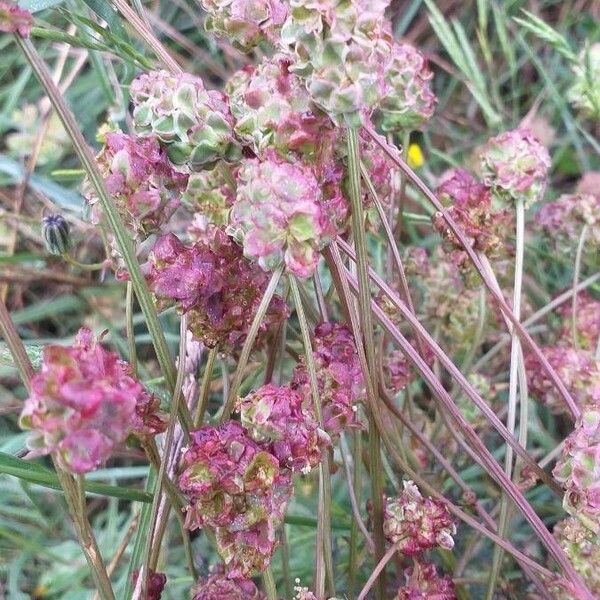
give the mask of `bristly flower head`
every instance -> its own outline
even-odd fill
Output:
[[[591,406],[600,406],[600,360],[596,359],[592,352],[562,346],[544,347],[544,354],[580,407]],[[527,355],[525,363],[530,393],[550,408],[553,412],[557,413],[565,411],[565,405],[560,396],[542,368],[537,357],[532,353]],[[570,329],[568,335],[571,335]]]
[[[385,75],[386,92],[379,106],[377,119],[381,124],[382,130],[386,132],[411,131],[420,128],[432,117],[437,99],[431,89],[430,81],[433,76],[424,57],[415,47],[407,43],[393,42],[391,58],[385,69]]]
[[[406,585],[399,589],[395,600],[456,600],[457,596],[453,580],[449,575],[439,576],[435,565],[430,563],[415,561],[413,567],[405,570]]]
[[[290,0],[291,12],[282,29],[281,43],[295,54],[294,69],[304,80],[312,99],[327,112],[338,124],[345,121],[352,126],[360,125],[365,114],[374,108],[381,99],[385,88],[383,74],[390,55],[392,41],[389,24],[384,15],[388,0],[318,0],[307,2],[303,0]]]
[[[577,342],[580,348],[592,352],[596,351],[596,346],[600,337],[600,301],[594,299],[588,292],[584,290],[577,295],[575,327]],[[563,340],[568,339],[572,336],[572,302],[567,302],[559,312],[564,321],[558,338]]]
[[[206,29],[226,38],[236,47],[244,51],[248,51],[262,42],[276,43],[282,26],[288,14],[287,2],[280,0],[200,0],[201,5],[208,14],[205,24]]]
[[[581,416],[577,421],[574,431],[565,439],[562,457],[553,470],[554,477],[563,484],[565,491],[563,506],[568,513],[576,517],[588,528],[597,535],[600,534],[600,407],[584,409]]]
[[[186,184],[186,177],[174,171],[166,156],[165,150],[161,149],[155,137],[135,138],[120,132],[106,134],[104,147],[95,159],[104,178],[107,189],[127,227],[137,236],[144,238],[157,231],[170,217],[179,205],[179,196]],[[99,203],[95,190],[87,179],[84,185],[84,194],[92,208],[92,221],[97,224],[101,219]]]
[[[580,520],[574,517],[570,517],[559,522],[554,526],[553,533],[575,569],[581,576],[590,591],[600,596],[600,538],[582,524]]]
[[[600,43],[597,42],[583,49],[580,54],[578,63],[573,66],[574,80],[572,85],[567,93],[567,99],[573,106],[585,116],[594,119],[600,119]]]
[[[148,279],[150,288],[161,302],[176,302],[184,313],[189,311],[189,326],[195,338],[212,347],[218,344],[224,350],[238,350],[243,344],[268,283],[268,275],[244,257],[240,248],[222,231],[215,228],[207,241],[200,241],[190,247],[184,245],[173,233],[158,238],[151,253],[148,268]],[[258,344],[262,342],[275,324],[280,322],[288,316],[287,306],[280,296],[274,295],[259,331]]]
[[[336,438],[346,427],[358,426],[357,414],[358,406],[365,394],[364,382],[353,335],[346,326],[332,323],[322,323],[316,327],[313,342],[313,354],[317,375],[317,383],[322,407],[323,427],[332,438]],[[305,363],[301,362],[294,370],[291,387],[302,392],[306,403],[313,405],[308,374]]]
[[[231,213],[229,231],[243,247],[246,256],[257,260],[259,265],[266,270],[273,270],[284,262],[288,271],[299,277],[308,277],[314,272],[319,258],[319,251],[326,241],[324,237],[328,224],[326,215],[320,204],[322,197],[316,177],[308,166],[301,163],[290,164],[272,154],[266,160],[250,159],[243,162],[239,173],[237,198]]]
[[[251,579],[241,578],[233,579],[225,574],[225,570],[221,564],[216,570],[207,577],[199,580],[195,588],[194,593],[193,600],[266,600],[265,595],[259,591],[259,590]]]
[[[456,532],[455,524],[446,506],[443,502],[428,497],[424,498],[415,484],[411,481],[403,481],[404,490],[395,500],[387,502],[385,509],[384,532],[388,540],[397,546],[400,551],[406,555],[413,556],[435,547],[450,549],[454,548],[454,541],[452,537]]]
[[[451,217],[455,220],[462,230],[473,248],[490,256],[496,255],[501,247],[507,231],[511,231],[512,211],[507,208],[494,210],[492,206],[492,195],[490,190],[467,171],[459,168],[446,173],[436,191],[437,195]],[[433,218],[434,226],[443,238],[448,251],[457,250],[463,250],[463,246],[450,229],[440,213],[436,213]]]
[[[6,2],[0,2],[0,32],[11,33],[17,33],[22,37],[28,37],[33,25],[33,19],[32,15],[29,11],[22,9],[17,4]]]
[[[231,111],[235,121],[235,131],[239,138],[259,156],[263,156],[266,150],[273,149],[282,156],[291,160],[298,156],[306,162],[314,163],[320,159],[326,146],[331,143],[335,135],[334,126],[330,119],[313,104],[300,77],[291,71],[293,57],[285,54],[278,54],[274,57],[264,59],[257,67],[246,67],[234,75],[225,87],[230,98]]]
[[[263,386],[239,401],[237,407],[241,414],[241,422],[248,430],[249,435],[257,442],[268,443],[272,454],[278,458],[281,467],[306,474],[322,460],[322,450],[331,444],[329,436],[320,429],[313,412],[307,405],[303,406],[303,396],[298,392],[288,387],[269,384]]]
[[[147,589],[147,595],[145,596],[145,600],[161,600],[162,594],[167,581],[167,576],[163,573],[156,572],[149,570]],[[132,576],[133,584],[135,585],[139,576],[139,569],[133,572]]]
[[[34,455],[53,453],[61,467],[73,473],[84,473],[95,469],[109,458],[114,448],[124,442],[129,432],[154,433],[164,430],[164,424],[156,413],[157,403],[131,375],[129,365],[119,359],[118,354],[106,350],[94,339],[90,330],[82,327],[77,336],[74,345],[69,347],[50,345],[44,348],[42,368],[33,378],[31,395],[26,401],[20,417],[20,426],[34,431],[27,443]]]
[[[250,438],[242,425],[237,422],[230,421],[219,427],[205,426],[191,434],[192,442],[182,458],[183,471],[179,480],[179,487],[190,498],[190,505],[187,510],[186,525],[192,529],[205,527],[229,529],[232,533],[245,531],[265,521],[281,522],[287,502],[292,492],[290,476],[280,471],[279,462],[273,455]]]
[[[168,146],[168,154],[171,161],[177,165],[187,165],[195,169],[213,167],[219,160],[236,161],[241,157],[241,149],[233,134],[233,121],[230,114],[226,98],[221,92],[205,89],[202,79],[186,73],[174,75],[166,71],[154,71],[141,75],[133,81],[130,87],[131,98],[134,105],[133,117],[136,132],[141,135],[154,135]]]
[[[486,185],[492,188],[493,193],[502,201],[510,204],[518,199],[522,199],[526,208],[540,200],[545,190],[551,159],[545,147],[541,145],[528,128],[519,128],[514,130],[505,132],[489,140],[486,145],[480,158],[483,180]]]

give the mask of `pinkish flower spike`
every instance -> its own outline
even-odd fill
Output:
[[[11,33],[16,33],[24,38],[29,36],[33,23],[33,18],[30,12],[21,8],[15,4],[6,2],[0,2],[0,32]]]
[[[195,588],[194,593],[193,600],[266,600],[265,595],[259,590],[251,579],[241,578],[230,578],[222,565],[207,577],[199,580]]]
[[[129,432],[144,434],[156,433],[164,430],[165,424],[157,414],[158,402],[148,394],[140,383],[131,377],[129,365],[119,359],[118,354],[106,350],[94,339],[90,330],[82,327],[72,347],[49,345],[44,350],[42,368],[32,379],[32,391],[24,406],[20,419],[20,426],[34,431],[27,444],[35,454],[47,454],[53,452],[62,468],[74,473],[83,473],[93,470],[109,458],[115,446],[122,444]]]
[[[453,549],[454,541],[452,537],[456,532],[455,524],[445,504],[441,501],[430,498],[424,498],[415,484],[411,481],[403,481],[404,490],[395,500],[386,503],[385,511],[384,532],[388,540],[397,546],[399,550],[406,555],[413,556],[438,546],[445,549]]]
[[[454,583],[451,577],[447,575],[441,576],[437,575],[437,570],[434,564],[417,561],[415,561],[413,567],[405,570],[406,585],[399,589],[395,600],[455,600],[457,599]]]

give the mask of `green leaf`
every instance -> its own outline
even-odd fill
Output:
[[[41,368],[43,347],[39,345],[26,345],[25,348],[27,354],[35,370]],[[5,344],[0,344],[0,364],[6,365],[17,368],[16,367],[10,351]]]
[[[48,488],[58,490],[62,490],[57,476],[55,472],[35,462],[23,460],[8,454],[0,452],[0,473],[13,476],[19,479]],[[87,492],[94,494],[126,500],[149,503],[153,500],[150,494],[141,490],[86,481],[85,487]]]
[[[22,8],[34,13],[38,12],[45,9],[61,4],[65,0],[19,0],[18,5]]]

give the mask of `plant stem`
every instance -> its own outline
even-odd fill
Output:
[[[325,592],[325,574],[327,574],[331,595],[335,595],[332,556],[331,531],[331,489],[329,455],[324,450],[322,461],[319,466],[319,498],[315,579],[315,586],[317,597],[322,598]],[[308,325],[302,303],[298,284],[295,278],[291,276],[288,279],[291,293],[300,325],[311,392],[315,414],[321,428],[323,428],[323,419],[316,370]]]
[[[272,571],[269,565],[263,573],[262,578],[265,591],[268,600],[278,600],[276,585]]]
[[[80,269],[87,271],[97,271],[105,268],[109,265],[107,260],[98,263],[94,263],[88,264],[80,262],[67,253],[64,253],[60,255],[66,262]]]
[[[104,181],[90,149],[81,132],[72,113],[50,75],[46,66],[29,40],[15,34],[15,39],[26,57],[72,141],[75,150],[100,200],[104,214],[114,235],[121,254],[126,264],[133,287],[147,324],[161,369],[171,393],[175,390],[176,371],[154,306],[153,300],[139,265],[133,248],[130,234],[127,232],[107,190]],[[185,406],[179,414],[183,425],[189,430],[192,420]]]
[[[133,287],[131,281],[128,281],[126,291],[126,328],[129,356],[129,363],[131,367],[133,375],[137,378],[137,355],[133,317],[133,304],[134,300]]]
[[[348,594],[349,598],[353,598],[357,575],[358,565],[358,542],[360,523],[359,521],[360,513],[353,520],[351,529],[350,540],[348,575]],[[352,454],[354,458],[354,467],[352,483],[357,504],[360,508],[362,485],[362,475],[363,471],[362,458],[362,431],[352,431],[353,445]]]
[[[573,289],[572,304],[572,313],[571,322],[573,345],[575,349],[579,349],[579,342],[577,334],[577,303],[578,295],[575,291],[577,287],[581,269],[581,263],[583,251],[589,230],[589,226],[585,224],[582,229],[579,239],[576,253],[574,269],[572,289]]]
[[[204,419],[205,413],[207,408],[210,391],[210,386],[215,363],[218,355],[218,347],[214,347],[209,350],[201,384],[197,407],[193,425],[195,429],[201,426]]]
[[[34,374],[34,370],[23,344],[12,321],[4,300],[0,296],[0,330],[13,359],[21,379],[27,391],[31,392],[31,380]]]
[[[368,260],[365,230],[365,223],[360,186],[360,159],[357,129],[348,128],[348,167],[353,231],[357,256],[357,272],[359,284],[359,321],[364,340],[368,370],[366,375],[370,378],[372,389],[376,389],[376,377],[377,369],[374,351],[375,347],[370,305],[371,298],[368,271]],[[383,532],[383,471],[381,459],[381,442],[373,412],[373,406],[369,409],[369,456],[373,509],[373,525],[376,561],[380,562],[385,552],[385,538]],[[377,600],[382,600],[385,596],[385,572],[383,568],[381,574],[378,578],[375,592]],[[356,339],[357,344],[362,342]]]

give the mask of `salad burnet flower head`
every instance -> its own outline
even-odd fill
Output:
[[[260,591],[251,579],[241,578],[230,578],[226,572],[222,564],[209,575],[205,578],[200,579],[194,589],[194,595],[192,600],[266,600],[266,596]]]
[[[87,328],[81,328],[72,346],[49,345],[44,348],[41,370],[32,377],[32,391],[24,406],[20,418],[21,428],[33,430],[27,443],[33,455],[54,454],[59,465],[70,473],[84,473],[94,470],[108,459],[116,447],[124,442],[129,433],[152,434],[164,431],[166,425],[158,414],[158,403],[131,374],[130,366],[115,353],[104,349]]]
[[[588,292],[584,290],[577,295],[575,327],[577,342],[580,348],[587,351],[594,352],[600,336],[600,301],[594,299]],[[569,339],[572,335],[572,303],[568,301],[559,312],[563,319],[563,324],[559,336],[560,339]]]
[[[449,575],[438,575],[436,566],[432,563],[423,562],[418,560],[413,562],[413,567],[406,569],[404,574],[406,579],[406,584],[398,590],[395,600],[456,600],[457,596],[454,583],[452,579]]]
[[[12,2],[6,2],[2,1],[0,4],[0,32],[11,33],[17,33],[22,37],[28,37],[33,25],[33,18],[31,13],[27,10],[21,8],[16,4]]]

